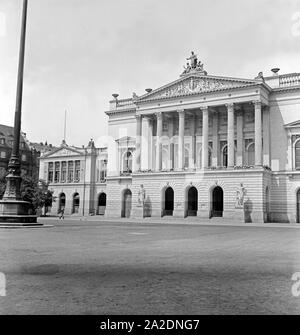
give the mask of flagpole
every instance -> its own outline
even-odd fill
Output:
[[[64,127],[64,140],[66,143],[66,131],[67,117],[67,110],[65,110],[65,114]]]

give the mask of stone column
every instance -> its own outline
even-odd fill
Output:
[[[140,115],[136,115],[136,146],[135,165],[135,171],[137,172],[141,170],[141,144],[142,126],[142,116]]]
[[[208,168],[208,135],[209,129],[208,116],[209,118],[208,111],[208,107],[206,106],[201,108],[203,116],[203,120],[202,125],[203,126],[202,133],[202,168]]]
[[[173,141],[174,133],[174,118],[172,117],[170,118],[169,127],[169,162],[169,167],[170,169],[174,169],[174,145]]]
[[[239,110],[237,114],[237,160],[236,165],[241,166],[242,166],[244,162],[243,161],[244,143],[243,138],[243,126],[244,128],[243,121],[243,110]]]
[[[218,112],[216,111],[214,112],[213,113],[213,147],[212,162],[212,166],[218,166],[219,164],[219,137],[218,130],[219,132],[218,117]]]
[[[178,111],[179,117],[179,127],[178,146],[178,170],[183,170],[184,166],[184,152],[185,154],[184,145],[184,140],[185,122],[185,115],[184,110],[180,110],[182,111]]]
[[[228,167],[234,167],[234,122],[234,104],[232,103],[227,105],[228,121],[228,129],[227,134],[228,138],[227,139],[228,159]]]
[[[162,147],[161,143],[162,129],[162,114],[163,113],[160,112],[156,113],[157,121],[156,148],[156,171],[161,171],[162,167]]]
[[[153,165],[152,163],[153,159],[153,122],[151,118],[149,118],[147,119],[148,129],[148,167],[149,171],[151,169],[152,171]]]
[[[261,166],[262,164],[262,110],[261,101],[256,101],[254,102],[255,110],[255,166]]]
[[[189,160],[189,167],[193,169],[194,168],[196,167],[196,115],[194,114],[191,119],[190,129],[191,133],[191,154]]]
[[[270,153],[271,150],[270,145],[271,144],[270,137],[271,126],[270,123],[270,110],[269,106],[266,106],[263,110],[263,164],[270,167],[271,166]]]

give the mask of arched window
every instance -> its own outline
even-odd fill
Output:
[[[129,151],[128,151],[124,154],[123,159],[123,173],[132,173],[133,163],[132,153]]]
[[[295,145],[295,168],[296,170],[300,170],[300,140],[298,140]]]
[[[250,144],[249,144],[246,150],[246,157],[247,165],[251,166],[254,165],[255,165],[255,146],[253,142]]]

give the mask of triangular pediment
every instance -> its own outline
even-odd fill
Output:
[[[67,147],[66,146],[55,149],[55,150],[44,155],[43,158],[58,157],[66,157],[71,156],[82,155],[83,153],[78,150],[71,147]]]
[[[300,120],[296,120],[298,121],[295,121],[291,123],[285,124],[285,128],[300,128]]]
[[[173,82],[140,97],[137,101],[137,103],[147,101],[160,99],[173,98],[192,95],[232,89],[258,85],[260,83],[256,80],[252,80],[231,78],[211,76],[199,75],[192,75],[183,77]]]
[[[135,139],[131,137],[127,136],[124,136],[124,137],[117,139],[116,142],[120,143],[131,142],[135,142]]]

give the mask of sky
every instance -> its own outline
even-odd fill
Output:
[[[179,78],[187,58],[193,49],[209,74],[253,79],[262,70],[267,77],[273,67],[280,67],[280,73],[300,72],[300,1],[294,0],[154,0],[29,0],[22,119],[22,128],[30,141],[51,143],[57,146],[62,142],[64,130],[64,114],[67,109],[67,144],[85,146],[92,137],[96,142],[107,134],[107,111],[113,93],[118,93],[121,99],[131,97],[133,91],[142,96],[147,88],[155,89]],[[0,0],[0,124],[13,125],[21,18],[22,0]]]

